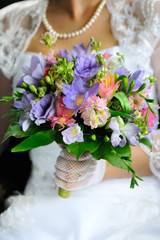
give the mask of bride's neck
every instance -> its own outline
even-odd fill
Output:
[[[62,8],[60,9],[64,10],[70,14],[71,18],[78,20],[82,18],[90,9],[95,9],[101,1],[101,0],[68,0],[49,0],[49,7],[51,8],[56,6],[57,7]]]

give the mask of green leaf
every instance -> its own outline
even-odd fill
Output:
[[[47,145],[51,143],[55,140],[55,137],[56,131],[55,131],[51,129],[47,131],[42,131],[38,132],[31,136],[27,138],[11,150],[13,152],[21,152],[33,149],[33,148],[37,148],[38,147]]]
[[[120,111],[109,110],[110,114],[111,112],[111,117],[122,116],[127,118],[136,119],[134,117],[126,113],[118,112]]]
[[[126,75],[122,75],[120,76],[119,76],[117,80],[116,81],[116,82],[120,80],[122,80],[120,83],[120,84],[123,88],[123,90],[121,91],[126,92],[127,91],[128,85],[128,77]]]
[[[103,159],[107,160],[110,164],[116,167],[128,170],[128,167],[124,160],[120,157],[118,155],[114,150],[115,148],[113,149],[110,143],[104,143],[102,144],[101,144],[97,150],[93,153],[92,154],[94,158],[100,160],[98,159]]]
[[[22,129],[18,123],[17,124],[13,123],[11,123],[8,128],[7,132],[5,134],[2,142],[3,142],[9,138],[11,136],[13,136],[17,138],[22,138],[28,136],[25,131],[24,133],[22,130]]]
[[[152,145],[149,139],[145,138],[143,138],[139,140],[139,142],[147,146],[151,149],[152,149]]]
[[[133,174],[131,181],[130,188],[134,188],[135,185],[139,186],[138,185],[138,184]]]
[[[156,101],[153,99],[149,99],[145,98],[146,102],[153,103]]]
[[[116,97],[120,102],[124,112],[129,114],[131,109],[129,101],[125,93],[123,92],[118,92],[113,96]]]
[[[14,99],[16,97],[8,96],[4,96],[4,98],[3,96],[1,100],[0,98],[0,103],[7,102],[8,102]]]
[[[131,155],[131,149],[129,144],[127,143],[123,148],[119,146],[115,147],[114,149],[120,157],[129,157],[130,159]]]
[[[65,146],[69,152],[73,155],[78,159],[83,153],[83,152],[88,151],[91,153],[96,151],[100,145],[103,140],[103,138],[101,139],[97,139],[96,141],[92,141],[88,138],[90,137],[84,135],[84,142],[76,142],[72,144],[68,145],[66,144]]]
[[[18,120],[14,120],[9,126],[6,133],[5,134],[3,139],[3,143],[8,138],[11,136],[18,138],[22,138],[27,137],[32,135],[40,130],[40,127],[36,125],[33,123],[31,123],[29,128],[28,130],[24,132],[22,129],[22,128],[19,124]],[[41,130],[48,130],[48,125],[43,124],[42,126],[41,124]]]

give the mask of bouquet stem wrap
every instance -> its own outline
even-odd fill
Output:
[[[65,198],[69,198],[71,194],[71,191],[66,190],[60,187],[59,186],[58,194],[60,197]]]
[[[71,194],[71,191],[74,190],[80,189],[94,184],[101,181],[104,175],[105,170],[106,166],[106,162],[105,160],[101,160],[97,161],[93,157],[88,151],[84,152],[77,161],[76,157],[69,153],[64,147],[57,159],[55,176],[56,178],[56,182],[59,187],[59,191],[58,193],[60,197],[65,198],[69,198]]]

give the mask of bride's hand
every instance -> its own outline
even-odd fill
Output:
[[[102,180],[105,173],[106,167],[106,160],[94,160],[92,156],[87,152],[83,153],[79,160],[78,160],[65,149],[63,150],[62,150],[60,155],[57,160],[56,164],[55,179],[58,186],[64,189],[69,190],[75,190],[87,187],[97,183],[101,181]]]

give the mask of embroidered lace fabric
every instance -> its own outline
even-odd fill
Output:
[[[132,61],[135,65],[145,69],[148,75],[152,75],[155,73],[157,77],[160,73],[159,63],[160,55],[160,50],[158,47],[160,35],[160,0],[109,0],[105,2],[111,14],[111,24],[113,35],[119,42],[119,44],[124,55],[132,56]],[[45,0],[32,0],[23,2],[23,4],[19,3],[12,4],[12,5],[5,8],[0,11],[0,69],[8,79],[18,74],[17,73],[17,69],[23,53],[25,52],[30,41],[36,32],[41,22],[43,13],[44,6],[46,2]],[[156,176],[160,176],[160,169],[156,167],[157,160],[152,155],[151,159],[152,171]],[[158,80],[157,87],[160,94],[160,85]],[[131,60],[126,58],[126,65]],[[153,171],[155,167],[156,171]]]
[[[5,8],[0,11],[0,68],[6,77],[9,78],[13,77],[16,71],[21,54],[26,50],[30,41],[34,35],[38,28],[41,22],[41,16],[43,15],[43,11],[45,2],[45,0],[34,0],[32,1],[27,1],[22,4],[18,3],[13,4]]]

